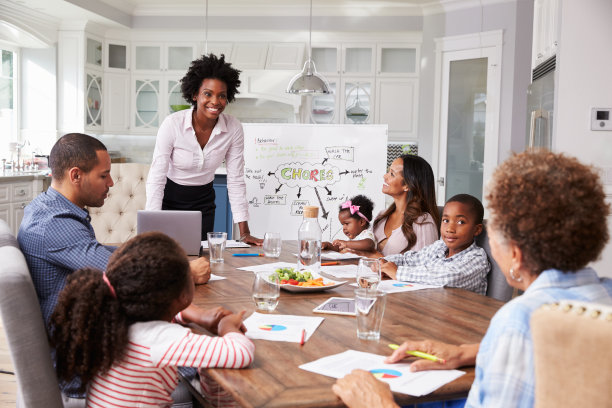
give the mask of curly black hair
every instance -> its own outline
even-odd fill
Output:
[[[189,262],[184,251],[173,239],[159,232],[150,232],[136,236],[117,249],[109,259],[106,276],[114,290],[114,294],[104,281],[102,272],[92,268],[79,269],[68,277],[66,286],[60,294],[58,303],[51,317],[51,343],[56,351],[56,369],[59,380],[69,381],[79,375],[81,379],[81,391],[85,390],[87,384],[99,372],[105,372],[123,356],[128,340],[128,329],[130,324],[142,321],[162,320],[167,316],[170,306],[191,282]]]
[[[538,275],[545,270],[554,268],[566,272],[575,272],[598,258],[609,239],[607,222],[610,210],[599,174],[595,168],[581,163],[575,158],[545,150],[537,150],[515,154],[497,167],[488,186],[487,201],[490,212],[489,227],[499,232],[503,240],[513,242],[522,249],[525,264],[532,274]]]
[[[225,83],[227,87],[227,100],[229,104],[235,99],[235,95],[239,93],[238,89],[241,83],[239,79],[240,70],[233,68],[231,63],[225,62],[225,57],[223,53],[218,57],[211,53],[193,61],[185,76],[181,80],[181,89],[183,98],[195,107],[196,103],[193,98],[199,91],[200,87],[205,79],[217,79]]]
[[[358,195],[350,199],[352,205],[360,206],[359,212],[367,218],[366,223],[366,228],[369,227],[373,212],[374,204],[369,198],[363,195]],[[352,214],[349,213],[350,217],[359,220],[364,219],[357,214],[358,213]],[[344,209],[340,205],[339,212],[345,211],[349,211],[349,209]]]

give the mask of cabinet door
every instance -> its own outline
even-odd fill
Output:
[[[130,78],[128,73],[106,73],[104,78],[105,82],[104,93],[105,106],[103,120],[104,126],[104,130],[114,132],[121,131],[125,131],[129,129],[130,105]]]
[[[320,44],[322,45],[313,46],[312,51],[312,58],[315,63],[316,68],[318,72],[324,75],[339,75],[341,72],[341,54],[342,47],[338,44]]]
[[[10,204],[12,216],[12,230],[14,235],[16,236],[18,232],[20,225],[24,215],[24,210],[29,202],[27,200],[22,202],[18,202]]]
[[[310,119],[312,123],[323,124],[338,123],[341,116],[339,109],[340,101],[338,90],[339,90],[339,77],[330,77],[328,78],[330,94],[314,95],[309,100],[311,101],[310,106]]]
[[[133,113],[133,130],[147,130],[156,129],[160,123],[160,112],[162,112],[162,85],[163,81],[161,77],[135,77],[132,81],[133,86],[133,90],[132,94],[134,98]]]
[[[102,112],[103,108],[102,85],[102,77],[101,73],[93,72],[86,72],[86,78],[85,93],[86,97],[85,102],[85,128],[89,130],[100,130],[102,127]]]
[[[195,52],[196,48],[195,44],[188,43],[186,44],[167,44],[165,47],[165,65],[163,68],[168,71],[173,71],[184,75],[191,63],[195,58]]]
[[[231,61],[234,66],[239,69],[264,69],[268,50],[268,43],[235,43],[232,52]]]
[[[419,72],[419,67],[418,62],[420,59],[419,47],[415,45],[401,44],[379,44],[377,48],[377,69],[376,74],[381,77],[388,76],[417,76]]]
[[[280,69],[297,70],[302,68],[305,60],[305,43],[271,43],[269,46],[266,65],[266,69]]]
[[[162,68],[162,44],[152,44],[133,44],[133,58],[132,67],[137,71],[143,71],[160,72]]]
[[[105,68],[110,72],[116,71],[117,72],[123,72],[128,70],[129,52],[129,47],[128,43],[112,40],[108,40],[106,46],[106,51],[105,55],[106,59]]]
[[[103,57],[102,46],[102,41],[97,39],[87,37],[86,40],[86,64],[92,67],[97,68],[102,68]]]
[[[227,62],[232,62],[230,59],[232,55],[233,43],[229,42],[208,42],[208,44],[202,44],[202,55],[211,53],[219,57],[223,54]]]
[[[376,89],[377,100],[376,119],[376,123],[387,124],[389,133],[389,142],[395,141],[400,142],[417,139],[417,121],[418,91],[418,79],[414,78],[384,78],[377,80]]]
[[[374,75],[375,69],[375,63],[374,52],[376,48],[374,44],[346,44],[342,46],[342,74],[354,75],[364,75],[369,76]]]
[[[167,103],[163,112],[163,117],[160,119],[162,120],[168,115],[185,109],[189,109],[192,105],[187,102],[183,97],[181,90],[181,84],[180,79],[165,79],[166,99]]]
[[[0,204],[0,219],[6,222],[9,227],[13,233],[15,233],[14,229],[14,225],[12,219],[12,217],[11,204],[6,203],[8,204]]]
[[[341,94],[343,98],[340,105],[342,116],[340,123],[353,124],[369,124],[374,123],[374,80],[371,78],[358,78],[343,78]]]

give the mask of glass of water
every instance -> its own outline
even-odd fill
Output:
[[[356,279],[359,288],[370,289],[377,289],[381,279],[381,267],[379,259],[369,258],[361,258],[359,262]]]
[[[223,252],[225,248],[227,236],[227,232],[209,232],[207,233],[210,261],[212,263],[224,263]]]
[[[266,312],[274,311],[278,304],[280,292],[280,284],[278,276],[276,273],[268,271],[256,272],[252,293],[253,299],[258,310]]]
[[[280,233],[274,232],[266,232],[264,236],[263,247],[263,251],[266,257],[278,258],[281,253],[281,248],[282,242]]]

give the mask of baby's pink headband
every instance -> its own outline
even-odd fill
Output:
[[[360,206],[352,205],[352,204],[351,200],[348,200],[342,204],[341,207],[343,209],[349,209],[350,213],[352,214],[356,214],[365,220],[369,223],[370,221],[369,219],[360,212],[359,213]]]
[[[114,288],[110,282],[106,274],[103,271],[103,280],[109,289],[113,297],[116,298],[116,293]]]

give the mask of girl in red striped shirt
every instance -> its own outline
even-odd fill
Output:
[[[243,333],[243,311],[238,314],[225,313],[216,326],[219,337],[195,334],[189,329],[173,322],[182,323],[180,312],[192,303],[194,288],[187,257],[178,244],[164,234],[154,232],[139,235],[118,248],[110,258],[106,272],[88,268],[78,270],[70,275],[51,319],[51,340],[56,352],[56,369],[60,380],[69,380],[78,375],[82,380],[83,387],[87,386],[87,407],[166,407],[172,404],[171,394],[178,384],[177,367],[206,368],[211,367],[241,368],[250,365],[254,356],[254,345]]]

